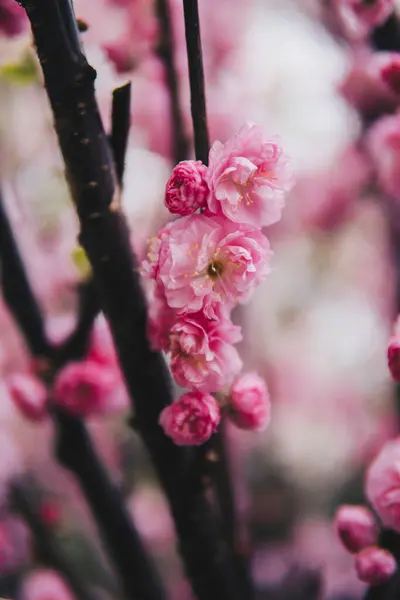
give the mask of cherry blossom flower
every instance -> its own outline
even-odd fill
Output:
[[[386,582],[395,572],[397,568],[396,560],[392,554],[386,550],[374,546],[366,548],[356,555],[355,560],[355,565],[357,574],[360,580],[371,585],[380,585]]]
[[[170,308],[166,301],[164,294],[160,286],[156,286],[152,294],[148,294],[149,298],[148,309],[148,335],[151,345],[154,350],[159,350],[168,351],[170,346],[170,338],[171,328],[176,319],[176,314],[174,310]]]
[[[388,115],[379,119],[370,129],[366,139],[367,147],[374,164],[379,182],[384,192],[389,195],[398,200],[400,199],[400,115]]]
[[[54,401],[66,410],[78,416],[85,417],[104,412],[113,407],[111,400],[111,394],[117,382],[117,380],[114,369],[107,368],[94,361],[87,360],[80,362],[72,362],[66,365],[58,374],[54,382],[53,397]]]
[[[171,437],[174,443],[178,445],[200,445],[207,441],[216,430],[220,420],[220,414],[218,405],[213,396],[196,391],[182,395],[177,401],[166,407],[161,413],[159,420],[161,426],[167,436]]]
[[[181,313],[196,312],[204,309],[209,317],[214,315],[216,304],[223,304],[230,307],[237,301],[245,301],[250,297],[254,287],[264,280],[269,271],[268,260],[271,255],[268,240],[259,230],[249,226],[231,222],[224,219],[212,218],[197,214],[181,218],[171,224],[166,235],[162,239],[159,249],[158,264],[155,269],[157,280],[164,288],[167,304]]]
[[[378,455],[369,467],[366,478],[366,494],[372,506],[382,522],[384,526],[400,532],[400,437],[398,437],[386,443]]]
[[[223,144],[219,141],[215,141],[210,151],[207,178],[208,184],[211,192],[208,201],[209,210],[213,213],[220,214],[237,223],[245,223],[258,228],[272,224],[279,220],[284,205],[285,195],[293,187],[293,180],[289,162],[276,140],[265,138],[261,128],[256,125],[244,125],[235,136]]]
[[[181,162],[174,168],[170,177],[166,185],[165,204],[170,212],[176,214],[183,216],[191,214],[205,205],[209,192],[208,186],[205,179],[207,171],[207,167],[200,161],[187,160]]]
[[[20,34],[24,29],[27,22],[25,11],[18,3],[11,0],[0,0],[0,33],[10,37]]]
[[[271,406],[268,391],[264,380],[256,373],[250,372],[242,375],[235,381],[231,389],[229,406],[230,410],[229,414],[232,419],[239,428],[257,431],[262,431],[266,429],[269,423],[271,416]]]
[[[183,387],[192,388],[205,392],[216,392],[219,388],[228,383],[238,374],[242,367],[242,363],[236,349],[231,345],[238,342],[242,339],[240,327],[233,325],[229,318],[214,320],[207,319],[202,312],[179,317],[170,330],[171,369],[176,382]]]
[[[28,374],[20,373],[15,373],[7,378],[7,383],[11,398],[22,414],[28,419],[32,421],[39,421],[45,416],[47,408],[47,390],[43,383],[36,377]]]
[[[372,512],[365,507],[361,506],[342,505],[336,513],[335,522],[335,527],[339,537],[346,549],[353,553],[361,550],[369,546],[376,544],[378,540],[378,527]]]
[[[380,25],[389,17],[393,10],[393,0],[374,0],[370,1],[362,0],[335,0],[335,7],[346,31],[349,36],[357,39],[361,39],[367,36],[371,30]]]

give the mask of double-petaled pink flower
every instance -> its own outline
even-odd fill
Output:
[[[218,405],[214,397],[210,395],[196,391],[182,395],[177,401],[166,407],[161,413],[159,420],[160,424],[166,435],[170,437],[177,445],[200,445],[207,441],[216,430],[220,420],[220,414]]]
[[[206,180],[207,167],[200,161],[187,160],[181,162],[174,168],[170,177],[166,185],[165,200],[165,205],[171,213],[183,216],[189,215],[205,205],[209,194],[209,190]]]
[[[264,280],[269,271],[268,260],[271,255],[268,239],[257,229],[244,224],[236,224],[224,219],[212,218],[197,214],[179,219],[171,224],[166,235],[161,240],[157,265],[154,269],[158,283],[163,286],[166,300],[170,307],[176,309],[178,313],[187,313],[205,310],[208,316],[213,316],[217,305],[233,306],[236,301],[244,301],[249,298],[255,286]]]
[[[277,141],[273,139],[266,139],[261,128],[256,125],[245,125],[238,131],[236,135],[224,144],[218,141],[214,142],[210,151],[207,178],[210,194],[208,198],[208,207],[211,213],[224,215],[228,219],[236,223],[244,223],[259,228],[275,223],[280,219],[286,193],[292,188],[293,182],[292,174],[288,160]]]
[[[233,345],[242,339],[240,327],[234,325],[228,317],[215,320],[207,319],[201,311],[200,313],[180,316],[172,327],[170,333],[171,370],[177,383],[183,387],[199,390],[203,392],[215,392],[224,385],[230,382],[240,371],[242,367],[242,362],[237,351]]]

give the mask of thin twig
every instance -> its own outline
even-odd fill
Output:
[[[42,520],[22,484],[15,483],[11,486],[10,493],[10,501],[12,506],[23,518],[32,532],[35,540],[36,547],[40,560],[47,565],[57,570],[63,577],[78,600],[95,600],[95,596],[90,593],[86,586],[80,579],[75,570],[69,562],[68,557],[61,551],[57,540]]]
[[[164,64],[166,80],[169,92],[171,121],[172,127],[173,159],[175,164],[188,158],[189,144],[186,134],[179,93],[179,80],[175,65],[174,49],[174,40],[171,21],[169,4],[168,0],[156,0],[156,8],[160,31],[160,36],[157,54]]]
[[[118,182],[122,188],[123,178],[125,166],[125,158],[128,140],[130,125],[131,88],[131,82],[117,88],[113,91],[111,121],[111,126],[110,143],[112,148]]]
[[[233,569],[199,475],[190,469],[195,452],[174,445],[164,434],[158,423],[160,411],[172,401],[172,389],[169,372],[161,354],[152,350],[147,339],[147,310],[136,261],[132,254],[129,231],[124,217],[119,208],[119,190],[116,180],[111,151],[99,117],[94,92],[95,73],[74,41],[74,37],[68,35],[53,0],[25,0],[21,3],[27,11],[44,74],[44,79],[55,119],[55,127],[64,159],[72,196],[80,219],[81,229],[80,239],[90,261],[104,312],[109,322],[131,400],[135,410],[135,421],[152,459],[168,498],[179,538],[179,546],[189,579],[199,600],[235,600],[238,596]]]
[[[191,108],[194,136],[194,140],[196,159],[201,160],[204,164],[208,165],[209,141],[206,111],[206,101],[202,52],[198,6],[197,0],[183,0],[185,24],[186,42],[188,59],[191,99]]]

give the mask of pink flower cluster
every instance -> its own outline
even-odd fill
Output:
[[[397,566],[394,556],[388,551],[378,546],[378,540],[379,528],[374,516],[370,510],[362,506],[356,506],[344,505],[338,510],[335,520],[335,524],[338,535],[345,548],[351,553],[355,555],[355,567],[358,578],[362,581],[370,585],[376,586],[384,583],[395,573]]]
[[[242,364],[234,345],[242,339],[240,329],[231,322],[230,313],[235,304],[248,301],[257,285],[269,274],[270,245],[261,228],[279,221],[287,192],[294,183],[288,160],[275,139],[266,139],[258,125],[245,125],[226,144],[216,141],[210,150],[208,167],[198,161],[183,161],[175,167],[166,185],[165,203],[170,212],[181,217],[161,229],[156,237],[150,240],[147,257],[142,266],[144,276],[152,282],[152,298],[149,311],[149,335],[152,346],[168,354],[173,375],[179,385],[192,391],[161,413],[160,423],[166,433],[178,444],[200,444],[207,440],[219,424],[219,409],[212,394],[229,385],[240,372]],[[238,426],[248,429],[264,429],[269,420],[269,396],[264,382],[253,373],[236,381],[231,390],[228,413]]]
[[[93,330],[91,346],[85,359],[67,363],[55,376],[51,390],[35,375],[27,373],[17,373],[9,377],[7,383],[12,400],[23,415],[31,421],[41,421],[46,415],[49,400],[72,414],[81,417],[87,417],[112,411],[116,406],[112,398],[113,393],[122,380],[115,352],[112,343],[111,336],[104,321],[98,321]]]

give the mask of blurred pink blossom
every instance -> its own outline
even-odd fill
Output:
[[[115,369],[107,368],[92,360],[77,362],[71,362],[61,369],[57,375],[54,383],[53,398],[56,403],[66,410],[78,416],[86,417],[105,412],[113,408],[111,394],[116,384]]]
[[[182,216],[189,215],[193,213],[205,205],[209,192],[208,186],[206,180],[207,167],[200,161],[191,161],[185,160],[176,165],[166,185],[165,202],[166,206],[171,213],[178,214]]]
[[[20,34],[25,29],[27,22],[25,11],[15,0],[0,0],[0,35],[3,34],[10,37]]]
[[[392,336],[389,342],[387,352],[388,366],[392,376],[394,380],[400,382],[400,316],[398,316],[395,324]]]
[[[238,377],[233,384],[230,392],[229,411],[229,415],[239,428],[257,431],[264,431],[268,426],[271,416],[271,405],[266,383],[257,373],[249,372]]]
[[[219,407],[214,397],[209,394],[205,394],[195,391],[183,395],[175,402],[163,409],[160,415],[159,422],[164,431],[167,436],[171,437],[175,444],[185,446],[196,445],[200,445],[206,442],[216,430],[220,421],[220,416]]]
[[[372,127],[367,134],[366,143],[367,147],[375,168],[378,180],[384,192],[397,200],[400,200],[400,115],[396,115],[382,116]]]
[[[170,338],[171,328],[177,318],[175,312],[167,303],[164,295],[160,289],[160,286],[156,286],[155,291],[148,295],[148,334],[152,349],[168,351],[170,344]]]
[[[224,385],[228,384],[241,369],[242,363],[237,351],[233,345],[242,339],[240,327],[234,325],[228,317],[215,320],[207,319],[202,312],[184,316],[180,316],[171,328],[170,335],[171,368],[174,378],[180,386],[205,392],[215,392]]]
[[[335,6],[344,27],[349,37],[362,38],[366,37],[374,28],[382,24],[389,16],[393,10],[393,0],[375,0],[371,2],[363,0],[335,0]]]
[[[366,494],[372,506],[381,520],[384,526],[400,532],[400,436],[387,442],[383,447],[378,455],[368,469],[366,479]]]
[[[37,377],[24,373],[16,373],[7,377],[7,383],[11,398],[21,413],[28,419],[32,421],[40,421],[46,415],[47,409],[47,398],[48,394],[45,386]]]
[[[360,580],[371,585],[380,585],[386,582],[395,572],[397,568],[396,560],[392,554],[386,550],[375,546],[371,546],[358,553],[355,557],[355,566],[357,574]]]
[[[234,136],[224,144],[218,141],[214,142],[210,152],[207,180],[211,192],[208,201],[209,208],[212,213],[220,214],[237,223],[245,223],[260,228],[280,220],[286,193],[290,191],[293,186],[293,178],[288,159],[284,156],[280,147],[276,141],[265,137],[262,130],[259,126],[249,124],[242,127]]]
[[[346,549],[353,553],[358,552],[366,547],[376,544],[378,540],[378,527],[376,521],[372,512],[365,507],[359,506],[343,505],[338,510],[335,517],[335,527],[339,537]]]
[[[74,600],[74,597],[72,593],[68,588],[66,584],[56,572],[49,569],[38,569],[38,570],[30,572],[23,580],[20,592],[20,596],[21,600]]]
[[[251,295],[255,286],[264,280],[269,271],[268,260],[271,255],[267,238],[257,229],[225,220],[195,214],[190,216],[181,218],[171,224],[165,237],[161,241],[157,279],[164,288],[167,303],[181,313],[195,312],[205,309],[210,317],[215,311],[216,305],[221,304],[230,307],[237,301],[246,301]]]

